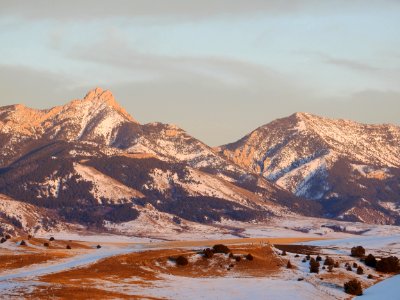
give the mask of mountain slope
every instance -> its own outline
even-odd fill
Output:
[[[192,137],[175,125],[156,123],[141,125],[119,106],[110,92],[95,88],[82,99],[72,101],[65,105],[46,110],[35,110],[19,105],[0,108],[0,145],[5,150],[0,153],[0,192],[34,206],[53,210],[66,222],[73,222],[104,229],[105,222],[128,223],[140,217],[147,205],[151,205],[154,209],[169,216],[185,219],[192,222],[211,223],[224,219],[244,221],[262,221],[274,215],[300,213],[317,216],[321,209],[319,203],[310,203],[293,195],[258,175],[250,174],[243,168],[229,161],[207,145]],[[107,228],[116,228],[111,223]]]
[[[304,113],[297,113],[286,118],[276,120],[257,129],[237,142],[219,147],[218,151],[233,162],[252,172],[260,175],[298,196],[320,201],[325,207],[327,215],[341,218],[372,222],[394,223],[399,221],[399,215],[396,211],[400,204],[400,183],[399,179],[400,169],[400,127],[392,125],[367,125],[345,120],[334,120]]]

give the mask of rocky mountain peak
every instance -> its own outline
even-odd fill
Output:
[[[119,104],[114,97],[111,91],[109,90],[104,90],[100,87],[96,87],[88,92],[82,101],[87,102],[92,102],[96,103],[96,101],[99,105],[104,104],[105,104],[116,111],[124,117],[130,121],[137,123],[137,122],[127,111],[121,106]]]

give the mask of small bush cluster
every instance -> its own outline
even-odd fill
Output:
[[[310,261],[310,273],[319,273],[319,271],[320,263],[313,258],[311,258]]]
[[[246,255],[246,259],[250,261],[254,260],[254,259],[253,255],[249,253],[249,254]]]
[[[358,246],[351,248],[351,256],[356,257],[364,257],[365,255],[365,249],[361,246]]]
[[[11,237],[9,234],[4,235],[1,239],[0,242],[0,243],[4,243],[8,240],[12,238]]]
[[[26,246],[27,245],[25,241],[23,239],[20,243],[20,246]]]
[[[287,263],[287,267],[286,265],[287,269],[292,269],[293,267],[293,266],[290,261],[290,259]]]
[[[49,241],[54,241],[56,239],[54,237],[50,237]]]
[[[394,256],[390,256],[390,257],[383,258],[376,263],[376,270],[380,272],[389,273],[394,273],[400,271],[400,267],[399,260],[398,258]]]
[[[43,246],[45,247],[49,247],[49,243],[45,242],[44,242]]]
[[[357,274],[360,275],[364,274],[364,271],[362,267],[360,266],[358,266],[357,270]]]
[[[208,259],[208,258],[212,258],[214,254],[214,252],[211,248],[207,248],[203,250],[202,253],[204,257]]]
[[[185,257],[181,255],[182,256],[178,256],[175,260],[176,264],[179,266],[184,266],[188,265],[188,259]]]
[[[68,245],[67,244],[66,249],[72,249],[70,245]]]
[[[363,294],[362,287],[360,281],[354,279],[349,281],[344,284],[344,291],[348,294],[357,296],[361,296]]]
[[[213,246],[213,249],[214,253],[221,253],[228,254],[230,251],[230,249],[226,246],[222,244],[217,244]]]
[[[365,260],[364,261],[367,266],[375,268],[376,266],[377,261],[374,255],[370,254],[365,258]]]
[[[327,256],[324,262],[324,265],[328,266],[332,266],[336,263],[335,262],[332,257]]]

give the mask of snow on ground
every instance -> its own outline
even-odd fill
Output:
[[[322,240],[307,242],[302,244],[304,244],[324,247],[328,247],[340,249],[340,251],[346,251],[343,253],[350,253],[350,249],[355,246],[361,245],[367,250],[367,254],[370,250],[371,251],[377,254],[381,254],[386,256],[391,255],[400,255],[400,234],[395,234],[390,236],[357,236],[349,238],[340,239],[332,240]]]
[[[396,300],[400,299],[400,275],[398,275],[382,281],[375,285],[365,290],[363,296],[357,297],[354,299],[371,300],[383,300],[381,299],[390,300]]]
[[[98,171],[94,168],[80,164],[76,163],[75,162],[74,167],[76,171],[84,180],[93,183],[93,189],[91,192],[96,199],[101,203],[101,198],[109,199],[114,203],[121,203],[128,202],[132,198],[141,198],[145,196],[142,193],[136,190],[126,186],[114,179]]]
[[[306,282],[288,281],[284,279],[274,278],[248,278],[244,277],[200,278],[192,278],[164,275],[161,281],[155,283],[156,287],[147,288],[145,287],[139,288],[139,294],[156,297],[161,297],[169,299],[218,299],[222,300],[227,299],[231,300],[238,299],[278,299],[282,300],[303,299],[324,299],[325,294],[314,288],[314,286]]]

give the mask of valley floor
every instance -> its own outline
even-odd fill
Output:
[[[91,299],[96,297],[103,299],[348,299],[349,295],[343,293],[343,285],[345,281],[355,278],[361,281],[366,294],[360,299],[378,299],[372,297],[396,289],[399,278],[384,274],[380,274],[361,263],[355,258],[349,256],[351,247],[361,245],[375,255],[400,254],[400,235],[397,227],[378,229],[355,235],[333,233],[334,237],[294,231],[286,237],[272,234],[268,237],[233,238],[230,234],[228,239],[186,240],[165,241],[146,238],[133,238],[118,236],[81,236],[74,234],[59,233],[53,242],[48,241],[49,236],[36,237],[29,239],[24,237],[14,238],[0,245],[0,287],[2,299],[17,298],[39,299],[54,298],[65,299],[74,295],[74,299]],[[304,260],[306,253],[314,257],[319,253],[323,259],[328,255],[341,264],[331,272],[321,269],[319,274],[310,274],[309,269],[309,262]],[[221,243],[227,245],[234,256],[229,258],[228,254],[216,254],[207,260],[201,253],[202,249]],[[365,274],[357,275],[354,267],[352,271],[346,270],[345,263],[362,265]],[[187,266],[177,266],[175,259],[181,255],[188,259]],[[245,229],[260,235],[261,229],[257,227]],[[22,238],[27,242],[26,246],[18,246]],[[287,269],[289,259],[294,268]],[[245,258],[250,253],[254,259]],[[366,278],[369,274],[373,275],[373,279]],[[385,300],[391,300],[389,293]],[[282,250],[286,250],[286,255],[282,255]],[[50,247],[43,246],[47,241]]]

